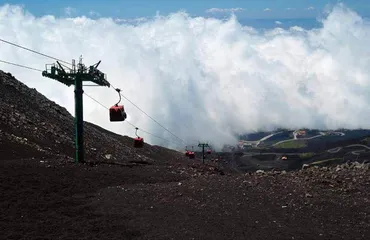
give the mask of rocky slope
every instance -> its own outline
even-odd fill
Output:
[[[36,91],[28,88],[8,74],[0,72],[0,197],[0,239],[370,239],[370,175],[369,164],[353,163],[330,167],[311,167],[292,172],[278,171],[265,172],[261,171],[246,174],[227,172],[223,174],[214,167],[202,165],[184,158],[181,153],[158,147],[147,145],[142,149],[132,149],[132,139],[114,134],[86,122],[86,146],[88,159],[93,164],[74,164],[72,160],[73,154],[73,118],[65,109],[51,102]]]
[[[13,77],[11,74],[0,71],[0,140],[1,146],[0,153],[2,159],[37,158],[42,157],[47,158],[59,156],[61,158],[72,160],[74,157],[74,120],[72,115],[64,108],[51,101],[34,89],[31,89]],[[86,160],[90,162],[111,162],[123,164],[137,163],[150,164],[155,162],[158,164],[168,162],[175,163],[185,159],[181,153],[160,147],[147,144],[141,149],[133,148],[133,139],[129,137],[116,134],[91,123],[85,122],[84,129]]]

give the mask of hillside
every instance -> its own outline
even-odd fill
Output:
[[[288,172],[282,171],[239,173],[240,169],[221,169],[207,161],[207,165],[202,165],[199,159],[189,160],[179,152],[148,144],[142,149],[133,148],[131,138],[115,134],[90,123],[85,123],[85,142],[88,164],[74,164],[73,117],[63,108],[50,101],[34,89],[30,89],[10,75],[0,71],[0,190],[2,194],[0,198],[0,226],[2,239],[235,239],[367,239],[370,234],[370,173],[369,164],[355,163],[323,168],[314,167]],[[229,157],[227,167],[238,166],[237,158]],[[231,153],[217,153],[224,156]]]
[[[75,154],[74,147],[74,123],[73,116],[64,108],[49,100],[34,89],[31,89],[15,79],[12,75],[0,71],[0,93],[1,97],[0,108],[0,112],[1,120],[0,125],[1,143],[3,147],[1,149],[1,155],[3,159],[35,158],[48,158],[57,156],[61,158],[72,160]],[[91,123],[84,122],[85,136],[84,144],[86,157],[87,162],[104,163],[136,164],[134,163],[150,164],[154,163],[159,164],[171,162],[175,163],[185,159],[180,152],[146,144],[142,149],[133,148],[133,139],[129,137],[116,134],[111,132]]]

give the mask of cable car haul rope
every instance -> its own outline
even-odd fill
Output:
[[[55,68],[60,67],[60,69],[58,68],[62,74],[57,74],[49,73],[46,67],[46,71],[3,60],[0,60],[0,62],[36,71],[42,72],[42,75],[64,83],[68,80],[67,86],[74,85],[82,91],[74,91],[81,94],[81,99],[78,104],[82,105],[82,93],[90,98],[105,108],[109,110],[109,118],[110,122],[126,122],[135,128],[134,148],[142,148],[144,145],[144,138],[139,136],[137,133],[139,129],[127,120],[127,114],[125,110],[124,105],[119,103],[122,101],[121,95],[161,127],[179,140],[186,145],[185,141],[174,134],[145,112],[121,93],[121,89],[115,88],[105,79],[106,75],[98,70],[97,68],[100,62],[90,67],[90,71],[86,72],[87,68],[82,63],[82,56],[80,59],[80,63],[76,66],[73,59],[72,64],[54,57],[42,53],[19,45],[2,39],[0,41],[32,52],[52,59],[56,60],[58,65],[52,64]],[[109,108],[108,108],[87,94],[82,90],[82,86],[112,86],[119,96],[119,101]],[[83,149],[80,145],[77,148],[77,143],[82,143],[83,129],[80,130],[76,136],[76,162],[84,162]],[[165,141],[171,142],[179,146],[179,144],[155,135],[142,129],[141,131]],[[195,158],[195,152],[186,149],[185,155],[191,159]],[[70,73],[65,70],[61,65],[60,62],[72,65],[72,68],[69,67]],[[82,81],[92,81],[98,85],[82,85]],[[211,154],[210,149],[206,153]],[[82,106],[78,107],[81,111]],[[75,70],[78,66],[78,71]],[[82,116],[80,116],[80,117],[83,122]],[[82,126],[75,126],[80,128]],[[83,77],[80,76],[82,73]]]

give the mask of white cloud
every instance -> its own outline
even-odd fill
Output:
[[[275,21],[275,24],[280,25],[283,23],[279,21]]]
[[[312,6],[311,6],[306,9],[308,10],[312,10],[316,9]]]
[[[296,10],[295,8],[286,8],[287,11],[291,11]]]
[[[225,8],[223,9],[221,8],[212,8],[208,9],[204,12],[211,13],[223,13],[238,12],[244,11],[244,9],[242,8],[227,8],[229,9]]]
[[[148,18],[144,17],[137,17],[139,18],[129,19],[124,19],[118,18],[114,19],[115,22],[120,23],[139,23],[143,22],[148,21]]]
[[[272,10],[270,8],[266,8],[262,11],[267,12]]]
[[[64,7],[64,12],[67,16],[71,16],[77,12],[78,11],[74,8],[70,7],[66,7],[65,9]]]
[[[90,65],[102,60],[99,69],[106,73],[110,82],[123,90],[124,95],[181,138],[189,140],[203,140],[221,144],[235,140],[231,134],[258,129],[272,129],[276,127],[340,128],[370,128],[370,97],[368,93],[370,86],[370,50],[367,40],[370,35],[369,21],[361,18],[355,13],[338,4],[324,20],[322,29],[306,30],[295,28],[265,32],[248,30],[233,17],[228,21],[198,17],[192,18],[182,13],[177,13],[152,19],[136,26],[117,24],[113,19],[103,18],[96,20],[85,18],[56,18],[49,16],[39,18],[26,13],[21,9],[6,5],[0,8],[0,33],[5,39],[67,61],[83,55],[84,63]],[[42,77],[40,73],[0,63],[0,69],[10,72],[27,85],[36,89],[74,114],[73,86],[69,88],[51,79]],[[84,96],[84,119],[121,134],[134,136],[135,129],[127,123],[111,123],[108,119],[108,111]],[[47,63],[55,63],[53,60],[1,43],[0,59],[43,69]],[[176,140],[126,100],[122,99],[130,122],[148,131],[172,140]],[[85,87],[86,92],[107,106],[113,105],[118,99],[117,93],[106,87]],[[156,144],[166,144],[150,136],[142,133],[146,141]]]
[[[89,13],[89,15],[94,17],[98,17],[101,15],[99,13],[91,10]]]

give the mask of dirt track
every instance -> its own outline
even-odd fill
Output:
[[[177,168],[169,166],[149,166],[125,167],[104,165],[92,166],[77,166],[71,163],[51,163],[32,160],[10,160],[0,162],[1,189],[1,230],[3,239],[248,239],[367,239],[370,235],[370,221],[369,170],[365,168],[334,170],[309,169],[302,172],[280,174],[218,175],[199,176],[201,172],[192,172],[187,168]],[[337,177],[331,180],[334,173]]]

